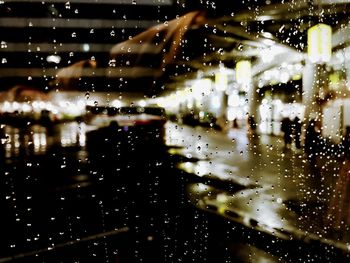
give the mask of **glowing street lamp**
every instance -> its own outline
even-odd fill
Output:
[[[241,60],[243,61],[239,61],[236,65],[236,79],[238,84],[249,84],[251,81],[251,62],[247,60]]]
[[[329,62],[331,58],[332,48],[332,29],[329,25],[323,24],[318,24],[308,29],[308,56],[311,62],[316,63],[322,63]]]

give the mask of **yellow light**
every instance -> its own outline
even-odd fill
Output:
[[[215,76],[215,82],[217,90],[221,91],[225,91],[227,87],[228,81],[227,74],[223,73],[216,73]]]
[[[341,80],[341,76],[340,76],[339,72],[335,72],[329,75],[330,87],[333,89],[335,89],[339,87],[340,85]]]
[[[331,73],[329,77],[331,84],[339,84],[340,80],[340,78],[339,73],[336,72],[332,74]]]
[[[244,60],[243,61],[239,61],[236,65],[236,79],[239,84],[247,84],[251,82],[251,65],[250,61]]]
[[[308,29],[308,55],[311,62],[316,63],[322,63],[330,61],[331,57],[332,49],[332,28],[325,24],[318,24]]]

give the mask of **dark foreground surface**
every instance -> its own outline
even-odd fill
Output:
[[[268,154],[278,154],[278,141],[266,148],[262,137],[260,147],[250,148],[252,144],[236,133],[233,145],[228,145],[232,138],[223,139],[210,131],[179,127],[171,124],[167,128],[167,145],[130,141],[115,148],[116,142],[103,144],[74,137],[61,142],[64,131],[51,137],[39,132],[41,140],[46,140],[45,144],[25,145],[7,149],[6,162],[1,166],[0,189],[1,224],[0,229],[0,262],[227,262],[349,262],[346,235],[339,237],[322,229],[316,219],[327,209],[321,198],[308,198],[304,206],[300,206],[305,195],[300,189],[312,189],[320,184],[293,175],[300,173],[282,157],[269,159]],[[277,176],[273,168],[263,166],[271,160],[275,160],[277,169],[289,167],[289,172]],[[11,137],[22,136],[24,142],[29,139],[14,128]],[[285,155],[294,157],[297,163],[299,154],[286,151]],[[57,143],[55,136],[60,136],[61,144]],[[280,211],[279,204],[283,206],[287,211]],[[71,135],[75,128],[69,126]],[[276,147],[274,152],[269,147]],[[267,174],[275,174],[275,178]]]

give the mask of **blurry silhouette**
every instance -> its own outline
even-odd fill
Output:
[[[0,164],[3,164],[5,161],[5,149],[6,139],[6,135],[3,127],[0,124]]]
[[[118,161],[122,150],[121,148],[125,143],[122,146],[121,143],[127,138],[121,138],[121,128],[116,120],[112,120],[108,126],[95,130],[91,131],[87,133],[87,149],[90,161],[93,165],[100,168],[104,170],[107,169],[112,168],[116,165],[118,165]]]
[[[350,147],[350,128],[348,125],[346,128],[346,133],[342,143],[344,150],[344,158],[339,172],[339,176],[335,185],[334,191],[330,201],[326,220],[327,226],[334,230],[343,231],[349,229],[350,223]]]
[[[316,166],[317,155],[318,155],[320,148],[320,132],[318,128],[317,130],[317,124],[315,119],[311,119],[306,129],[305,139],[305,143],[304,148],[305,146],[305,152],[307,155],[307,157],[311,166],[314,167]]]
[[[350,159],[350,126],[346,126],[346,130],[344,138],[342,142],[342,146],[344,150],[344,158],[346,158]]]
[[[214,129],[215,128],[224,132],[226,132],[228,127],[227,126],[228,123],[226,115],[225,114],[221,116],[219,116],[216,120],[215,125]]]
[[[254,118],[254,116],[250,115],[247,120],[248,121],[248,125],[249,131],[251,134],[255,134],[256,132],[257,126],[256,122]]]
[[[50,111],[46,110],[42,110],[41,112],[40,121],[43,126],[46,127],[48,135],[50,136],[54,134],[54,126],[50,116]]]
[[[30,133],[29,128],[27,125],[25,125],[19,129],[18,134],[19,150],[19,154],[20,158],[25,158],[28,156],[29,152],[29,143],[28,145],[29,138],[28,134]]]
[[[302,125],[301,121],[298,117],[295,117],[294,121],[293,119],[293,136],[295,141],[295,145],[297,149],[300,149],[301,147],[301,139]]]
[[[291,144],[292,140],[292,123],[290,119],[288,118],[283,118],[282,121],[281,125],[281,129],[283,133],[284,145],[285,148],[289,148]]]
[[[233,121],[233,128],[235,129],[239,128],[238,122],[236,117]]]

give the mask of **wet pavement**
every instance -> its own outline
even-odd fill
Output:
[[[333,231],[325,222],[330,198],[336,181],[339,168],[338,160],[325,155],[318,161],[319,169],[311,169],[303,152],[295,149],[284,149],[280,138],[268,136],[249,138],[243,130],[232,130],[227,133],[222,133],[209,128],[193,128],[168,122],[166,126],[166,147],[145,144],[130,148],[105,149],[97,154],[89,143],[85,133],[90,127],[71,123],[56,127],[55,136],[51,135],[42,127],[32,127],[30,131],[24,132],[14,128],[7,130],[9,141],[6,150],[7,161],[1,170],[1,205],[3,213],[0,242],[0,262],[18,261],[24,262],[345,262],[348,258],[349,234],[345,231]],[[22,148],[23,143],[31,146]]]
[[[168,132],[168,143],[182,146],[172,152],[202,160],[196,163],[184,162],[177,166],[189,174],[194,174],[203,179],[202,183],[190,185],[190,191],[193,204],[199,208],[213,213],[256,230],[264,232],[284,240],[299,240],[304,244],[317,243],[339,249],[339,253],[349,253],[350,232],[347,225],[340,231],[333,229],[327,222],[328,210],[341,163],[340,159],[333,156],[322,155],[318,158],[317,167],[311,167],[307,158],[303,151],[294,147],[286,150],[280,137],[261,135],[248,136],[244,130],[234,130],[224,133],[210,129],[185,127],[172,124],[168,129],[175,132]]]

